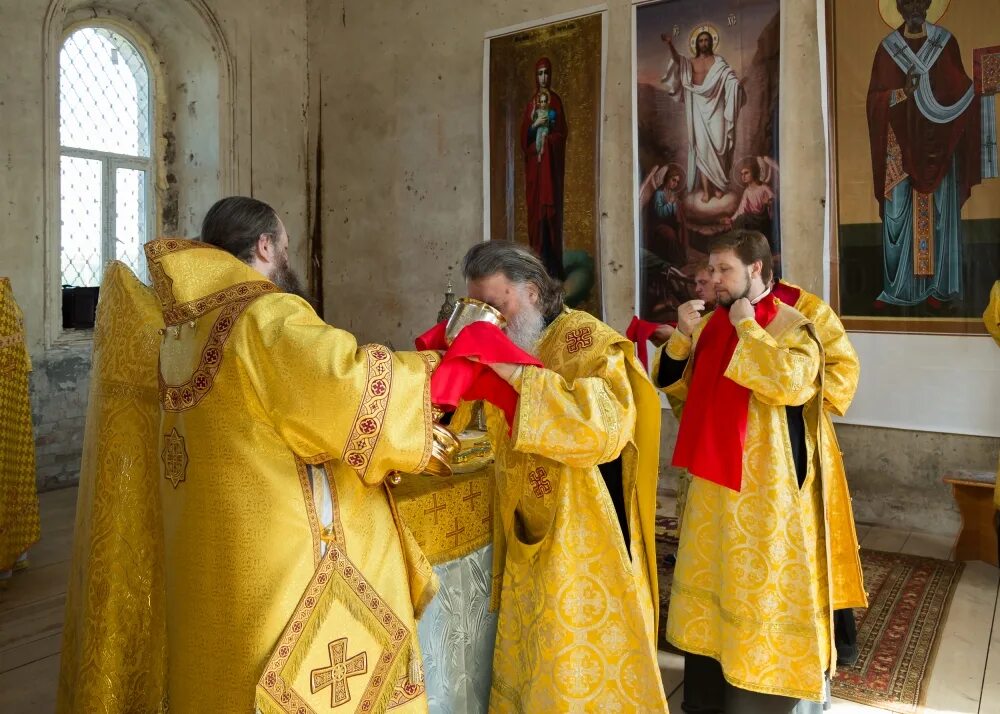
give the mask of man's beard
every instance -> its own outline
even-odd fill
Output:
[[[276,284],[281,291],[298,296],[308,301],[310,301],[306,293],[298,276],[290,267],[286,256],[282,254],[279,258],[269,277],[272,282]]]
[[[536,345],[545,327],[544,316],[532,306],[523,308],[512,318],[508,322],[506,332],[509,339],[522,349],[533,354]]]
[[[737,294],[725,293],[726,297],[717,292],[717,303],[723,307],[729,308],[737,300],[750,297],[749,296],[751,286],[750,269],[747,267],[744,288]]]

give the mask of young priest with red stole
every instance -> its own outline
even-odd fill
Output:
[[[819,713],[828,694],[828,677],[833,661],[829,565],[820,461],[816,455],[822,406],[822,349],[807,318],[771,294],[772,262],[767,239],[756,231],[739,231],[720,238],[709,255],[719,307],[702,319],[703,301],[693,300],[678,308],[678,327],[658,355],[653,373],[681,420],[672,464],[686,468],[694,476],[688,494],[667,621],[667,640],[685,652],[684,710],[693,713]]]

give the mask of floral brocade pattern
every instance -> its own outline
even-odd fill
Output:
[[[753,391],[748,410],[742,488],[737,492],[701,478],[693,478],[688,491],[667,619],[667,639],[684,651],[710,656],[720,661],[727,680],[738,687],[763,693],[820,701],[831,656],[830,595],[821,475],[811,465],[801,489],[797,481],[788,439],[785,405],[803,404],[809,465],[813,464],[819,433],[821,349],[797,312],[784,306],[766,331],[755,323],[739,325],[740,340],[725,375]],[[681,382],[667,388],[668,394],[681,395],[687,391]]]
[[[487,406],[488,427],[496,452],[497,563],[503,565],[502,581],[493,580],[494,597],[499,589],[499,613],[490,704],[490,712],[623,711],[663,712],[667,709],[655,652],[655,605],[647,564],[644,519],[649,517],[650,539],[655,507],[655,483],[649,501],[650,513],[642,513],[646,501],[634,495],[638,479],[636,429],[639,410],[634,391],[637,385],[648,387],[651,403],[656,403],[652,389],[631,363],[631,344],[588,314],[568,310],[547,328],[536,350],[546,369],[525,368],[513,436],[509,436],[501,412]],[[627,552],[610,494],[597,465],[622,454],[625,502],[630,504],[631,553]]]
[[[23,552],[39,538],[39,518],[35,476],[35,450],[29,392],[30,363],[24,338],[22,313],[14,298],[8,278],[0,278],[0,570],[9,569]]]
[[[159,410],[156,387],[156,362],[162,322],[154,293],[137,280],[123,264],[115,262],[108,268],[102,286],[94,340],[94,359],[78,499],[73,556],[67,597],[57,712],[137,711],[159,712],[165,695],[165,624],[163,590],[163,544],[152,525],[162,522],[159,494],[160,456],[158,449]]]

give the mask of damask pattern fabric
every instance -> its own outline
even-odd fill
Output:
[[[485,714],[489,707],[493,655],[496,638],[497,615],[489,609],[493,548],[488,545],[462,557],[437,564],[434,568],[440,582],[440,589],[418,623],[419,640],[423,658],[429,711],[433,714]]]
[[[414,353],[394,353],[380,345],[359,346],[350,333],[327,326],[301,298],[277,292],[261,275],[229,254],[202,243],[167,238],[146,244],[146,256],[166,325],[160,348],[160,494],[163,509],[168,660],[167,682],[170,711],[305,713],[323,711],[426,712],[413,613],[434,590],[423,579],[431,566],[411,560],[417,555],[399,522],[383,481],[389,471],[419,472],[430,457],[432,428],[429,399],[430,358]],[[321,464],[327,476],[333,515],[329,528],[322,524],[307,466]]]
[[[656,657],[656,594],[654,529],[660,410],[656,394],[628,341],[588,314],[567,309],[545,330],[536,351],[546,368],[526,367],[516,386],[520,396],[513,432],[509,435],[503,413],[487,404],[487,426],[496,454],[493,602],[499,607],[490,712],[623,711],[666,711],[666,704]],[[609,492],[597,464],[622,458],[623,487],[632,544],[626,547]]]
[[[817,296],[793,285],[786,284],[798,292],[798,299],[791,305],[810,321],[823,348],[823,407],[821,420],[822,436],[819,445],[826,520],[830,536],[830,554],[833,609],[867,607],[868,601],[865,590],[848,481],[832,417],[845,415],[855,395],[860,377],[860,362],[841,321],[832,308]],[[781,297],[780,282],[775,289],[775,294]]]
[[[823,476],[817,455],[820,433],[822,349],[801,314],[782,304],[777,316],[766,330],[748,319],[737,327],[740,339],[725,376],[753,391],[748,414],[742,491],[736,492],[700,478],[693,479],[688,492],[667,621],[667,639],[683,651],[720,661],[727,681],[743,690],[821,702],[832,655],[828,537],[824,524]],[[808,473],[800,489],[787,436],[785,405],[804,405]],[[664,348],[674,358],[686,356],[696,347],[701,330],[696,330],[693,343],[676,331]],[[691,359],[681,381],[665,389],[677,405],[689,397]]]
[[[135,277],[124,264],[115,261],[105,270],[95,326],[91,382],[74,535],[74,547],[66,602],[57,708],[59,714],[161,712],[165,696],[166,650],[163,587],[163,547],[160,525],[162,517],[159,494],[160,456],[156,446],[159,423],[156,365],[162,322],[155,294]]]
[[[26,550],[40,538],[36,483],[35,450],[29,394],[29,377],[31,366],[24,335],[23,314],[15,301],[9,278],[0,278],[0,497],[0,572],[10,570]]]

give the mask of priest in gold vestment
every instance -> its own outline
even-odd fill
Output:
[[[156,444],[160,418],[156,369],[163,322],[157,296],[121,262],[112,262],[103,275],[95,327],[89,397],[61,651],[57,706],[58,714],[159,712],[163,705],[166,681],[162,519],[159,494],[160,454]]]
[[[492,367],[520,393],[512,426],[501,411],[487,405],[487,425],[496,456],[493,602],[500,609],[489,707],[491,712],[665,712],[667,707],[656,657],[657,586],[653,522],[655,510],[660,408],[654,391],[628,340],[588,314],[563,308],[560,286],[546,274],[543,264],[527,250],[504,240],[477,244],[465,257],[463,268],[470,296],[489,303],[506,315],[510,339],[539,357],[545,368],[497,364]],[[470,412],[463,404],[452,423],[460,427]]]
[[[9,278],[0,277],[0,497],[0,588],[14,570],[26,566],[26,552],[39,538],[39,517],[35,467],[35,449],[29,393],[29,379],[31,363],[25,338],[22,313],[14,298]]]
[[[693,475],[683,524],[667,622],[667,639],[685,653],[685,708],[692,712],[791,713],[819,712],[828,694],[827,679],[833,660],[831,589],[821,427],[823,350],[810,322],[799,312],[775,299],[768,287],[772,273],[767,239],[754,231],[742,231],[719,241],[710,254],[720,307],[701,320],[699,300],[680,306],[678,327],[659,355],[654,372],[682,418],[673,464],[687,467]],[[714,424],[699,418],[722,414]]]
[[[430,568],[397,515],[383,478],[392,471],[420,472],[430,457],[432,440],[429,379],[437,354],[395,353],[379,345],[359,346],[349,333],[326,325],[296,292],[297,282],[287,263],[288,236],[273,209],[254,199],[235,197],[218,202],[204,218],[201,241],[157,240],[146,245],[146,255],[164,329],[158,340],[160,413],[156,421],[159,498],[162,514],[165,669],[163,706],[181,714],[207,712],[426,712],[426,707],[414,618],[436,589]],[[144,699],[133,699],[118,711],[147,711]],[[94,711],[85,703],[61,711]]]

